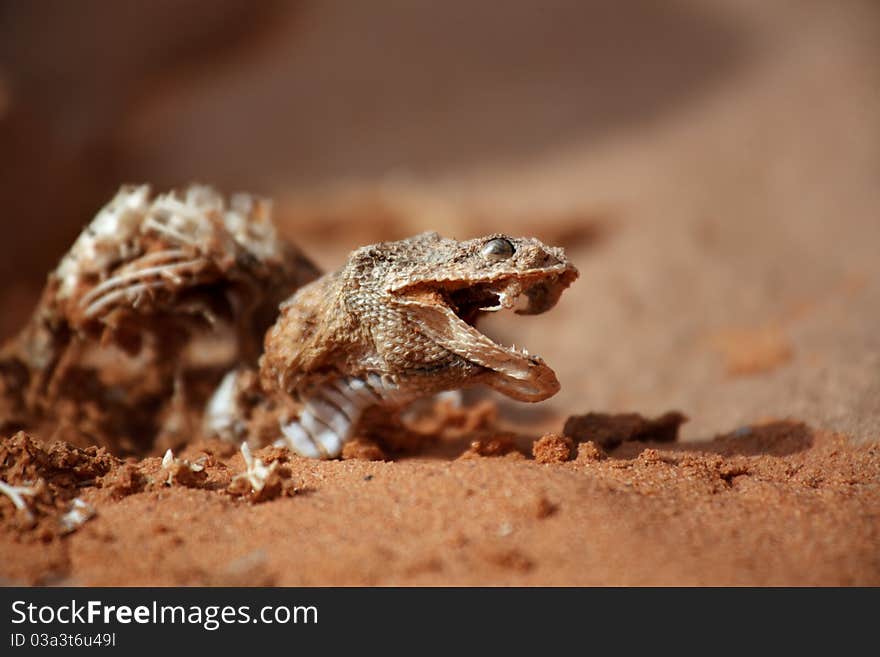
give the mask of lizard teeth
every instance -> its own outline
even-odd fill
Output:
[[[515,353],[526,357],[530,357],[531,355],[527,349],[523,347],[519,347],[514,343],[509,349]]]
[[[479,310],[489,312],[495,312],[506,309],[510,309],[516,307],[521,299],[521,294],[512,294],[506,291],[500,291],[496,293],[498,299],[496,304],[492,306],[481,307]]]

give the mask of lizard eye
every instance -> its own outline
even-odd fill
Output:
[[[510,258],[514,252],[514,246],[509,240],[502,238],[496,238],[490,240],[485,243],[481,250],[482,255],[488,260],[492,262],[496,262]]]

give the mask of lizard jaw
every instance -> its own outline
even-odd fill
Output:
[[[457,354],[484,367],[488,370],[481,378],[482,382],[511,398],[526,402],[542,401],[556,394],[561,388],[554,371],[538,356],[531,354],[525,347],[508,346],[494,342],[475,328],[476,321],[485,313],[512,309],[519,314],[536,314],[544,310],[536,307],[535,299],[541,294],[530,294],[533,288],[523,288],[520,281],[514,281],[499,288],[491,286],[482,291],[491,299],[488,304],[478,306],[475,313],[462,303],[458,295],[452,294],[453,303],[450,309],[466,329],[461,333],[462,326],[458,327],[467,348]],[[490,301],[494,294],[495,302]],[[486,348],[488,342],[492,348]]]
[[[485,368],[477,380],[516,400],[528,402],[542,401],[558,393],[560,385],[553,370],[539,357],[531,354],[525,348],[509,347],[494,342],[475,328],[474,324],[481,314],[514,307],[519,314],[537,314],[553,306],[559,295],[554,288],[555,280],[539,277],[532,281],[519,277],[473,284],[453,291],[423,290],[399,297],[407,306],[408,313],[418,320],[419,330],[433,341],[466,360]],[[517,308],[524,296],[527,302]]]

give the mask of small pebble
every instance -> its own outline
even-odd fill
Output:
[[[532,444],[532,452],[535,459],[538,463],[561,463],[571,459],[575,452],[573,441],[569,438],[555,433],[551,433],[543,436]]]

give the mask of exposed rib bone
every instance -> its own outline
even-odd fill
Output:
[[[312,438],[314,442],[325,458],[330,458],[340,455],[343,444],[343,437],[346,437],[350,429],[350,425],[341,437],[329,426],[325,424],[311,412],[311,408],[307,406],[300,415],[299,421],[302,426]]]
[[[0,493],[4,494],[9,497],[12,502],[17,509],[26,511],[29,515],[30,511],[27,504],[24,500],[22,496],[32,496],[36,494],[36,490],[32,487],[28,486],[14,486],[0,480]]]
[[[226,440],[239,440],[245,429],[245,419],[236,401],[237,382],[239,373],[237,370],[230,370],[224,377],[220,384],[207,403],[204,420],[204,425],[207,432],[217,435]]]
[[[195,239],[166,224],[161,223],[153,217],[149,217],[145,220],[143,225],[145,229],[151,229],[180,243],[196,247],[198,243]]]
[[[275,443],[284,446],[303,456],[311,458],[321,458],[321,453],[318,449],[313,440],[306,432],[297,419],[290,422],[280,425],[284,438]]]
[[[286,446],[303,456],[325,458],[334,458],[339,456],[345,443],[352,438],[358,422],[366,409],[383,401],[398,401],[402,400],[396,385],[386,382],[378,375],[369,374],[366,381],[358,378],[343,378],[329,382],[304,399],[303,409],[298,419],[282,424],[281,430],[284,437],[275,444]]]
[[[354,421],[360,412],[359,407],[351,401],[348,397],[343,394],[334,386],[327,386],[320,391],[327,402],[334,406],[350,421]]]
[[[200,265],[206,262],[202,259],[192,259],[170,264],[160,265],[138,269],[110,277],[84,295],[80,302],[82,306],[88,305],[96,298],[106,291],[116,287],[121,284],[157,275],[174,277],[171,279],[178,283],[181,279],[175,275],[175,272],[185,268]]]
[[[176,258],[182,257],[188,254],[187,250],[179,248],[171,248],[147,253],[141,256],[137,260],[138,263],[151,263],[155,261],[172,260]]]
[[[309,399],[306,405],[305,410],[311,413],[314,417],[333,430],[337,435],[342,436],[346,434],[351,429],[352,422],[348,414],[344,413],[338,408],[319,396],[316,396]]]
[[[91,304],[85,311],[86,317],[93,317],[104,308],[120,299],[127,298],[134,304],[136,303],[136,297],[144,292],[153,289],[160,289],[165,287],[165,283],[161,281],[153,281],[134,285],[111,292],[100,298]]]

